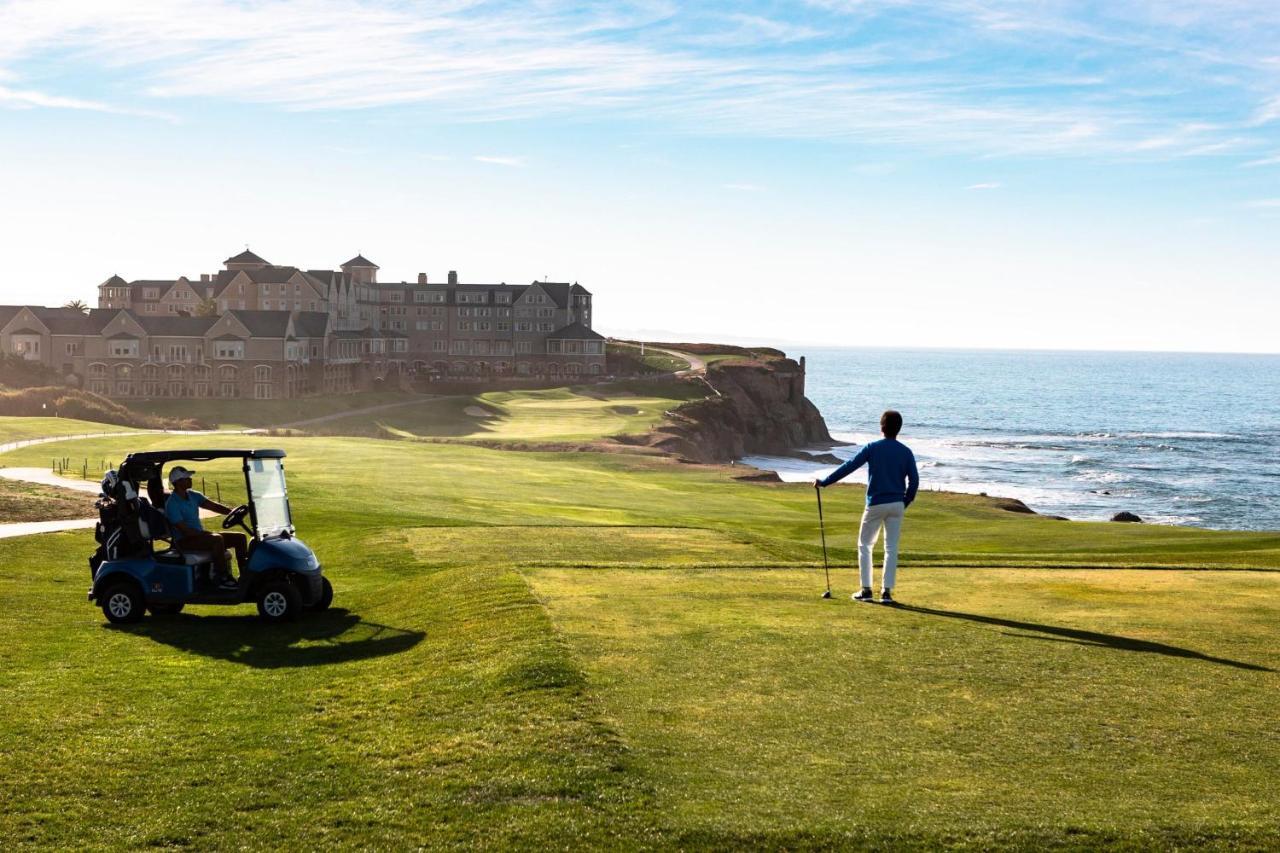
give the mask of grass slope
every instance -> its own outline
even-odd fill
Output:
[[[644,433],[663,420],[666,411],[706,392],[683,382],[649,383],[635,382],[577,388],[489,392],[473,396],[454,396],[429,399],[415,405],[328,422],[316,429],[328,434],[410,438],[446,438],[508,442],[553,442],[588,441],[609,436]]]
[[[210,609],[115,630],[86,601],[88,532],[0,540],[0,798],[0,837],[37,846],[659,846],[663,847],[824,846],[1276,846],[1280,807],[1270,785],[1280,770],[1273,706],[1280,666],[1275,639],[1280,535],[1051,521],[999,511],[983,498],[924,493],[908,519],[900,593],[920,610],[891,610],[817,598],[822,587],[812,488],[737,484],[726,470],[625,455],[510,453],[475,447],[343,438],[252,439],[286,448],[296,522],[335,582],[337,611],[278,629],[256,624],[250,608]],[[68,442],[63,455],[118,458],[131,449],[184,446],[183,437],[152,436]],[[847,562],[860,488],[828,492],[828,533]],[[1261,571],[1126,571],[1123,566],[1222,564]],[[0,455],[3,465],[44,464],[41,447]],[[1032,568],[955,568],[961,562],[1022,564]],[[243,445],[246,437],[208,436],[202,445]],[[202,473],[234,480],[232,467],[208,464]],[[836,585],[847,596],[853,575],[840,568]],[[1035,568],[1044,563],[1076,563],[1088,569]]]
[[[419,396],[397,391],[370,391],[364,392],[275,400],[256,400],[248,399],[232,401],[213,399],[162,399],[129,401],[130,408],[140,412],[167,417],[192,417],[227,429],[240,428],[265,428],[384,404],[415,400]]]
[[[0,444],[34,438],[119,432],[129,431],[133,429],[129,427],[66,418],[40,417],[0,416]]]

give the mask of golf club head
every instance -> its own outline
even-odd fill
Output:
[[[822,596],[823,599],[829,599],[833,598],[831,590],[827,589]]]

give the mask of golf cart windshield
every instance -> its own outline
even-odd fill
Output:
[[[246,460],[246,473],[248,489],[253,508],[257,535],[263,538],[288,530],[292,530],[292,526],[282,461],[277,458],[254,458]]]

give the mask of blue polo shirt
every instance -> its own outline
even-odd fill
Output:
[[[177,534],[177,524],[182,523],[199,531],[204,531],[199,516],[200,506],[206,497],[193,489],[188,489],[185,500],[176,492],[170,493],[165,503],[165,513],[166,517]]]
[[[847,461],[821,482],[823,486],[831,485],[856,470],[864,464],[868,465],[868,483],[866,495],[868,506],[902,501],[908,507],[915,498],[919,483],[919,477],[913,453],[908,447],[895,439],[888,438],[866,444],[854,458]]]

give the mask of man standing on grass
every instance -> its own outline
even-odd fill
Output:
[[[872,602],[872,550],[883,526],[884,546],[881,603],[892,604],[897,565],[899,539],[905,510],[915,498],[920,481],[913,452],[897,439],[903,423],[901,413],[889,409],[881,415],[880,426],[884,439],[866,444],[856,456],[842,465],[826,478],[815,480],[815,487],[826,487],[841,480],[864,464],[868,465],[867,505],[861,520],[858,549],[861,590],[851,597],[856,601]]]

